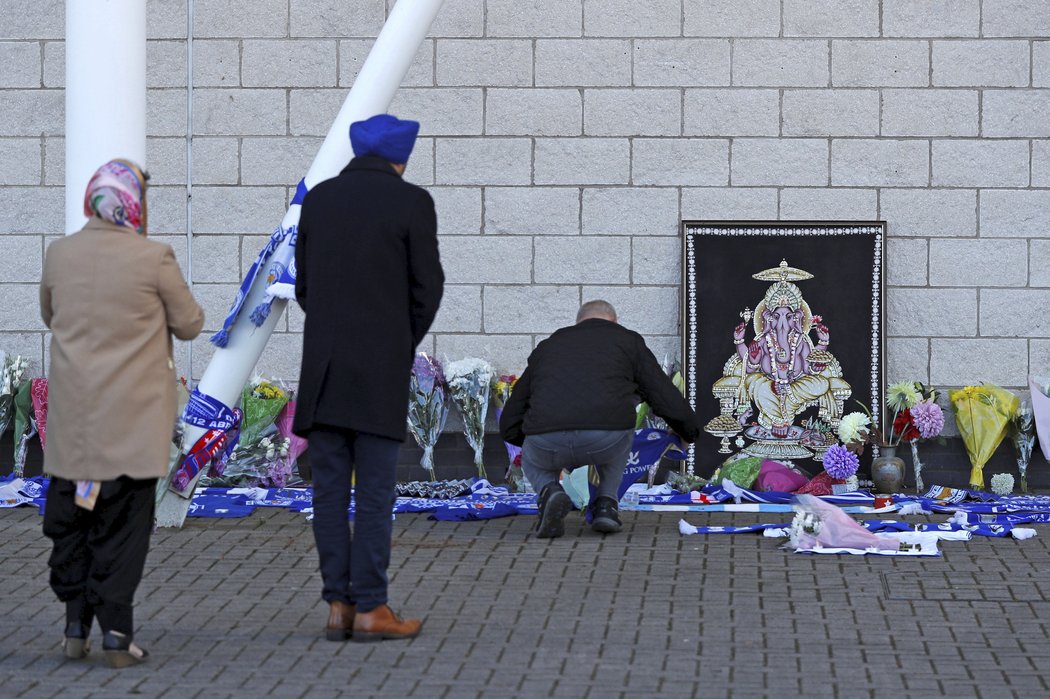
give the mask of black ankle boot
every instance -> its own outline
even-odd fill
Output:
[[[145,661],[149,654],[146,650],[133,643],[131,635],[115,631],[104,631],[103,636],[103,648],[107,663],[114,668],[122,668],[141,663]]]
[[[82,597],[66,602],[66,625],[63,643],[63,650],[66,657],[72,659],[81,659],[87,656],[90,650],[90,644],[89,637],[94,617],[92,609]]]
[[[90,628],[85,626],[80,621],[75,621],[67,624],[63,642],[63,652],[65,656],[70,659],[81,659],[87,656],[90,651],[90,642],[88,639]]]

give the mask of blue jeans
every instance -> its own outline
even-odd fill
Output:
[[[558,481],[558,476],[563,469],[570,471],[579,466],[595,465],[599,478],[598,495],[616,499],[618,487],[622,479],[633,441],[634,430],[627,430],[576,430],[545,433],[527,436],[523,444],[522,468],[536,492],[540,493],[545,486]]]
[[[327,602],[338,601],[357,605],[358,611],[366,612],[386,603],[392,529],[392,506],[395,499],[396,465],[401,441],[346,429],[318,425],[309,435],[310,464],[313,478],[313,527],[323,583],[322,598]],[[354,530],[352,534],[348,520],[352,475],[356,475]]]

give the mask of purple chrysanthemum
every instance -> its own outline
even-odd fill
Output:
[[[923,439],[935,437],[940,434],[944,426],[944,417],[943,412],[940,406],[932,401],[928,402],[923,401],[918,403],[910,409],[913,422]]]
[[[858,456],[842,445],[833,445],[824,454],[822,461],[824,467],[829,476],[838,479],[846,479],[855,474],[859,467],[859,461]]]

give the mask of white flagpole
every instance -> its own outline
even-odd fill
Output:
[[[83,212],[84,193],[89,179],[102,164],[117,158],[129,159],[146,168],[146,3],[141,0],[65,0],[66,48],[65,87],[65,233],[77,232],[87,222]]]
[[[354,156],[349,139],[350,123],[387,111],[392,100],[441,6],[443,0],[398,0],[384,25],[342,107],[304,179],[307,188],[338,174]],[[235,405],[270,336],[287,303],[287,298],[275,298],[269,315],[258,328],[249,318],[250,311],[266,299],[267,280],[264,269],[246,296],[241,313],[230,330],[228,344],[223,348],[217,348],[198,385],[199,391],[231,407]],[[189,500],[167,491],[157,506],[157,526],[181,526],[188,510]],[[186,425],[183,450],[190,448],[205,432],[201,427]],[[280,224],[287,230],[299,222],[300,205],[291,205]],[[291,241],[286,238],[274,256],[278,257]]]

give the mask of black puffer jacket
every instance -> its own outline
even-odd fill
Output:
[[[641,335],[616,323],[600,319],[589,319],[557,331],[537,346],[528,359],[528,364],[505,407],[500,420],[500,429],[505,441],[520,446],[528,435],[570,430],[625,430],[635,427],[637,402],[644,401],[680,436],[692,443],[700,433],[698,418],[687,402],[663,371]]]

